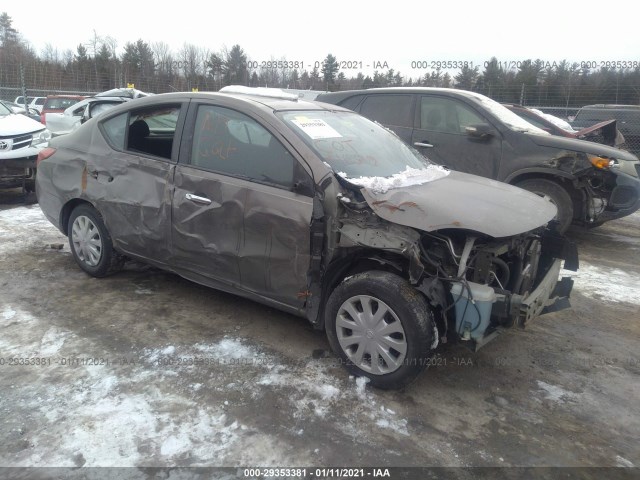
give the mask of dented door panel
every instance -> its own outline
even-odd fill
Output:
[[[289,191],[265,185],[254,183],[247,193],[244,215],[244,235],[239,254],[239,261],[242,283],[244,287],[263,295],[267,295],[281,302],[301,308],[306,298],[304,293],[307,289],[308,280],[307,276],[310,259],[310,227],[312,211],[312,199]]]
[[[114,152],[113,156],[88,156],[82,174],[82,188],[87,197],[91,199],[102,215],[114,241],[114,246],[124,253],[152,260],[166,264],[171,255],[168,243],[168,236],[170,225],[170,209],[171,201],[170,188],[173,165],[166,161],[138,156],[126,153]]]
[[[183,165],[177,165],[174,180],[171,237],[173,256],[172,265],[178,269],[193,271],[203,276],[216,279],[228,284],[237,284],[240,280],[237,257],[243,234],[243,217],[247,182]]]

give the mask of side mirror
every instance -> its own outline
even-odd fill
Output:
[[[83,111],[81,115],[80,123],[83,124],[91,118],[90,115],[90,105],[87,105]]]
[[[487,139],[495,135],[495,132],[493,128],[486,124],[478,124],[474,125],[470,125],[465,127],[465,131],[467,135],[474,138],[483,139]]]

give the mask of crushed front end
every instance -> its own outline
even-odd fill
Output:
[[[565,269],[576,271],[579,265],[576,246],[552,228],[541,227],[536,230],[506,238],[493,238],[472,232],[453,230],[423,233],[420,240],[421,258],[425,265],[425,273],[417,288],[433,298],[435,290],[441,292],[437,301],[442,316],[441,325],[443,341],[463,340],[478,348],[496,336],[500,330],[515,325],[524,327],[528,321],[546,312],[560,310],[569,306],[568,299],[574,282],[569,278],[558,279],[563,260]],[[434,290],[435,283],[440,283],[444,286]]]

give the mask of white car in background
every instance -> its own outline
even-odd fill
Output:
[[[39,152],[48,145],[51,134],[42,124],[22,114],[14,113],[12,109],[0,102],[0,188],[12,188],[22,186],[28,191],[33,191],[35,183],[36,161]]]
[[[82,100],[68,108],[62,113],[56,112],[46,113],[45,117],[46,124],[53,136],[57,136],[67,134],[76,130],[82,123],[104,111],[120,104],[134,99],[148,96],[150,94],[134,89],[113,89]]]

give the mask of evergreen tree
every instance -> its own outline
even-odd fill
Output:
[[[321,71],[325,84],[334,84],[339,68],[339,64],[337,60],[333,55],[329,53],[323,62]]]

